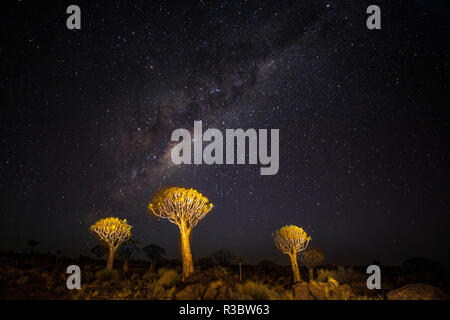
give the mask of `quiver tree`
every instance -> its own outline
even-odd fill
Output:
[[[131,238],[127,239],[119,249],[119,256],[120,256],[124,259],[123,266],[123,271],[126,272],[128,271],[128,262],[132,256],[135,252],[139,252],[140,248],[139,247],[140,243],[136,240]]]
[[[128,239],[131,235],[131,226],[127,223],[126,219],[122,220],[114,217],[110,217],[99,220],[93,225],[89,229],[96,234],[99,238],[102,241],[108,246],[109,250],[107,262],[106,270],[111,271],[112,269],[114,258],[115,253],[122,242]]]
[[[194,271],[192,255],[190,245],[190,237],[192,229],[196,226],[198,222],[206,216],[211,210],[213,206],[205,196],[193,189],[188,189],[176,187],[165,188],[157,192],[149,204],[148,207],[149,212],[159,218],[164,218],[177,225],[180,231],[180,245],[183,267],[183,281]]]
[[[224,267],[225,267],[229,265],[233,262],[234,258],[232,254],[229,251],[221,249],[217,251],[212,255],[212,257],[215,262]]]
[[[290,257],[292,269],[294,276],[294,282],[299,282],[301,281],[299,269],[297,261],[297,254],[302,251],[305,250],[308,244],[311,239],[306,233],[303,229],[293,225],[288,225],[290,226],[285,226],[276,231],[273,235],[274,237],[276,247],[284,253]]]
[[[35,248],[38,246],[40,242],[36,240],[29,240],[28,239],[27,244],[30,248],[30,252],[33,253],[35,252]]]
[[[314,267],[315,267],[323,263],[324,259],[324,254],[320,249],[311,247],[308,247],[308,248],[301,252],[301,259],[304,265],[308,268],[309,276],[309,280],[313,280],[314,278]]]
[[[150,244],[141,249],[146,255],[149,258],[150,262],[149,272],[153,272],[154,270],[155,264],[163,258],[166,254],[165,249],[158,245],[154,244]]]

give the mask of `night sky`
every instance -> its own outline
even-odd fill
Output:
[[[444,1],[199,1],[193,2],[123,1],[20,1],[4,3],[1,9],[1,56],[0,198],[0,250],[24,250],[29,239],[40,240],[39,250],[45,252],[61,249],[64,255],[87,255],[97,241],[88,228],[99,218],[110,216],[126,218],[133,227],[134,238],[144,244],[155,243],[166,248],[169,258],[178,258],[178,227],[149,215],[145,206],[160,187],[176,185],[195,188],[213,201],[215,208],[193,231],[191,244],[195,260],[225,248],[251,264],[265,259],[287,264],[290,260],[275,248],[271,232],[287,224],[301,225],[312,238],[310,245],[323,249],[330,263],[371,263],[375,258],[388,265],[419,255],[449,264],[449,117],[449,55],[444,46],[449,43],[449,5]],[[260,165],[174,165],[170,158],[172,130],[179,128],[192,129],[195,120],[203,120],[203,128],[280,129],[280,169],[275,176],[260,176]],[[81,30],[66,29],[66,7],[72,3],[81,7]],[[368,30],[366,8],[373,3],[381,6],[382,30]]]

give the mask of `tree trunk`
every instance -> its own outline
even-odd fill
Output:
[[[295,254],[289,254],[289,255],[291,262],[292,269],[294,276],[294,283],[300,282],[301,281],[299,269],[297,261],[297,255]]]
[[[314,275],[313,268],[308,268],[309,274],[309,279],[310,281],[314,280]]]
[[[153,261],[150,261],[149,270],[148,271],[149,273],[153,273],[155,264],[154,263]]]
[[[126,272],[128,271],[128,259],[125,259],[124,262],[123,267],[123,271]]]
[[[239,281],[242,281],[242,272],[241,268],[242,264],[243,263],[239,262]]]
[[[192,255],[190,245],[190,239],[191,229],[190,229],[185,226],[181,225],[180,228],[180,232],[181,252],[183,268],[183,282],[187,277],[188,279],[189,275],[193,273],[194,269]]]
[[[109,254],[108,254],[106,270],[109,271],[111,271],[113,266],[115,251],[111,246],[109,249]]]

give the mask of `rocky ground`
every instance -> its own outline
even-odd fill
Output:
[[[182,282],[180,276],[181,268],[179,260],[165,260],[158,264],[154,270],[149,270],[149,261],[130,261],[126,273],[122,269],[123,261],[115,261],[115,270],[112,274],[104,272],[105,261],[83,257],[71,259],[48,254],[32,254],[0,253],[0,299],[154,299],[209,300],[213,299],[226,300],[263,300],[267,299],[300,300],[324,299],[329,300],[377,300],[390,299],[399,300],[420,299],[424,300],[447,299],[450,286],[448,267],[433,268],[427,271],[422,268],[396,267],[382,267],[382,290],[368,290],[366,286],[366,277],[363,267],[348,268],[332,266],[319,267],[327,272],[317,272],[314,280],[309,281],[307,269],[300,268],[304,282],[293,285],[290,266],[280,266],[267,261],[256,265],[242,265],[242,281],[239,280],[238,266],[234,265],[223,267],[216,265],[209,260],[203,259],[196,264],[196,271],[188,281]],[[66,267],[73,264],[80,266],[82,273],[80,290],[68,290],[66,286]]]

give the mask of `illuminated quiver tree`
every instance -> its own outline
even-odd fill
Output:
[[[149,204],[148,207],[149,212],[159,218],[164,218],[177,225],[180,231],[180,245],[183,267],[183,280],[193,273],[194,268],[190,244],[190,237],[192,229],[196,226],[198,222],[206,216],[211,210],[213,206],[208,199],[196,190],[176,187],[169,187],[161,190],[157,192]]]
[[[126,240],[131,236],[131,226],[127,223],[126,219],[122,220],[114,217],[110,217],[99,220],[93,225],[89,229],[96,234],[102,242],[103,241],[109,248],[106,270],[111,271],[113,266],[114,256],[120,244]]]
[[[303,229],[293,225],[288,225],[290,226],[285,226],[273,233],[274,238],[276,247],[284,253],[290,257],[292,269],[294,276],[294,282],[299,282],[301,281],[299,269],[297,261],[297,254],[302,251],[305,250],[308,244],[311,239],[306,233]]]

